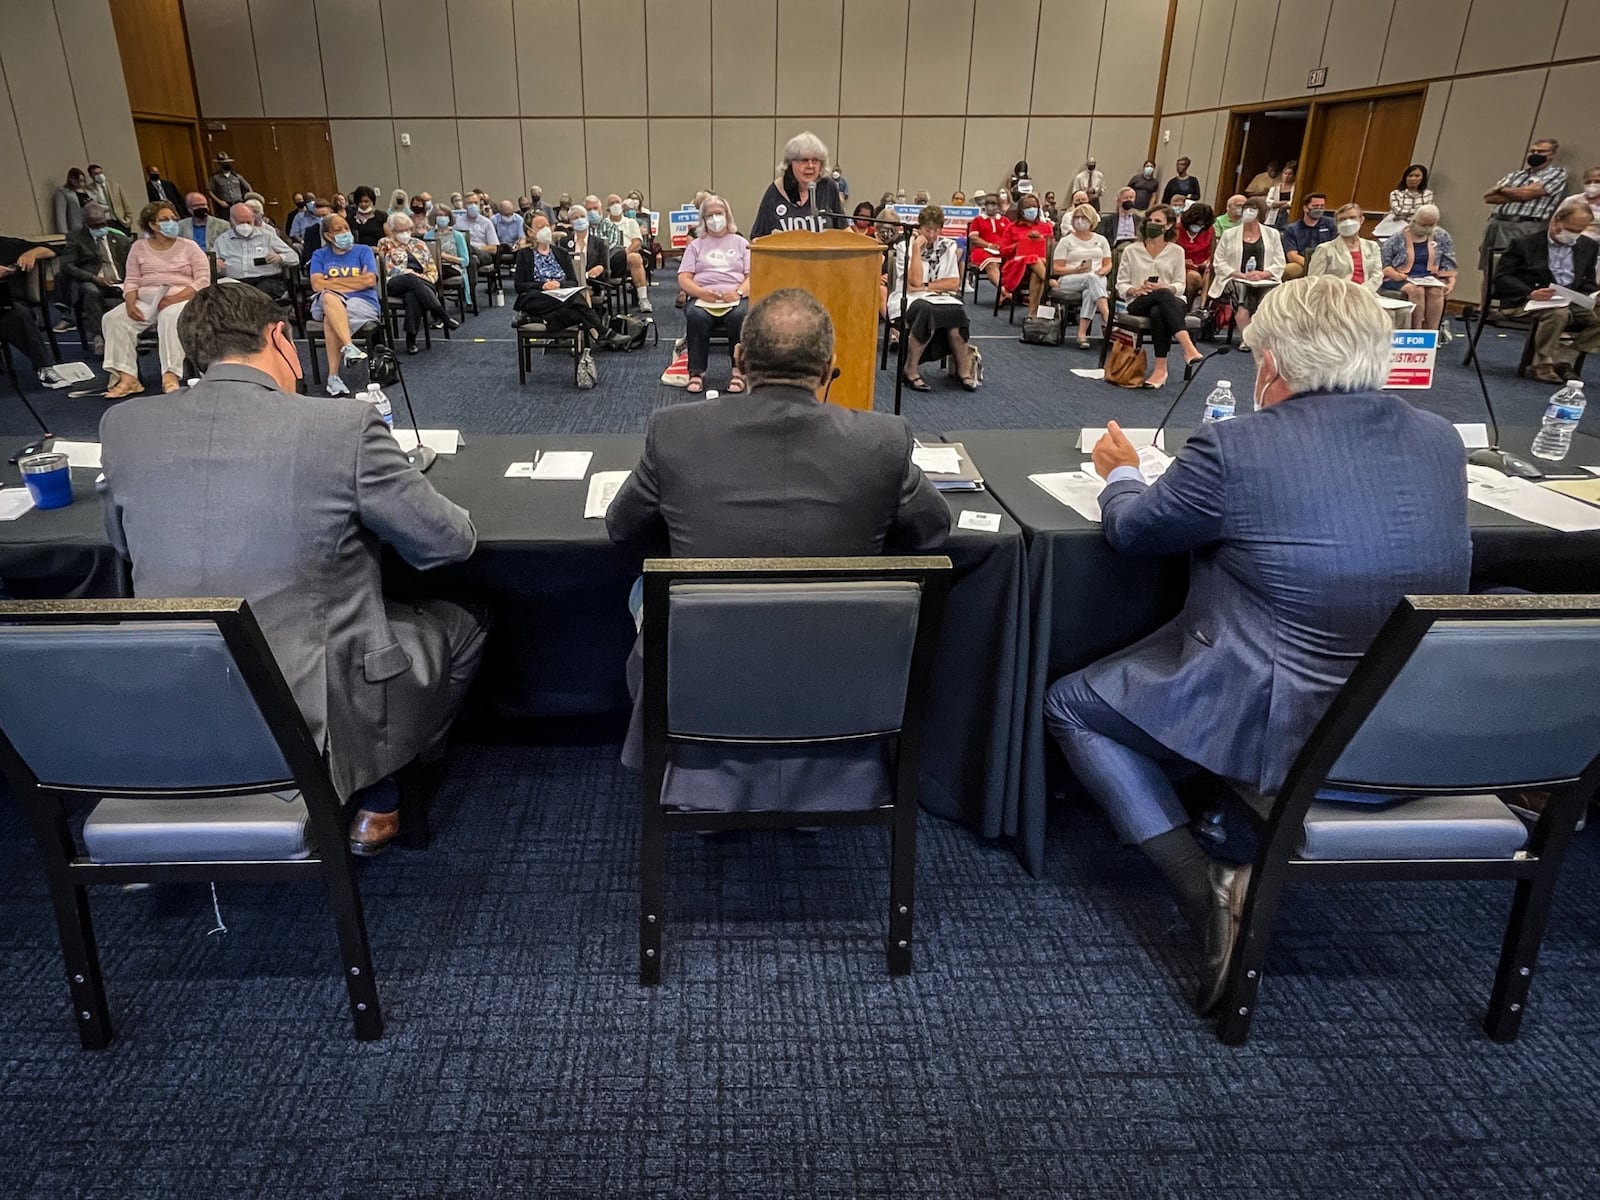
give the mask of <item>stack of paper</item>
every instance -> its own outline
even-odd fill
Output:
[[[1097,498],[1105,486],[1104,481],[1091,472],[1072,471],[1030,475],[1029,479],[1061,503],[1073,509],[1086,519],[1098,523],[1102,519]]]
[[[610,504],[621,487],[632,473],[627,470],[597,472],[590,478],[584,513],[585,518],[601,518],[605,516]]]
[[[917,442],[912,452],[913,462],[922,469],[939,491],[985,491],[984,481],[961,443],[923,445]]]
[[[548,451],[540,453],[535,462],[512,462],[505,472],[505,478],[527,478],[541,480],[580,481],[586,476],[594,452],[586,451]]]
[[[1152,446],[1164,450],[1164,429],[1158,438],[1156,428],[1123,428],[1122,432],[1129,442],[1136,447]],[[1096,444],[1107,431],[1105,426],[1082,427],[1078,445],[1079,449],[1092,452]]]
[[[51,452],[66,454],[70,467],[92,468],[98,470],[102,468],[101,453],[101,444],[96,442],[82,442],[59,439],[52,439]]]
[[[1468,499],[1534,524],[1565,532],[1600,531],[1600,509],[1558,492],[1547,490],[1528,480],[1504,475],[1492,469],[1468,464]]]
[[[34,507],[34,502],[30,492],[24,487],[0,489],[0,521],[13,521]]]

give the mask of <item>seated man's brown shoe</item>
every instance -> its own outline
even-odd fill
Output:
[[[1558,385],[1566,382],[1561,373],[1553,364],[1537,364],[1531,368],[1529,373],[1532,378],[1541,382]]]
[[[384,812],[374,812],[363,809],[357,811],[350,828],[349,847],[353,854],[364,857],[376,856],[387,850],[399,833],[400,823],[398,811]]]

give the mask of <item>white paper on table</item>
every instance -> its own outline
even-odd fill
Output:
[[[1104,369],[1071,368],[1070,373],[1081,378],[1097,380],[1103,380],[1104,376]]]
[[[1371,233],[1374,238],[1386,238],[1406,228],[1407,222],[1391,213],[1376,225]]]
[[[991,532],[996,532],[1000,529],[1001,521],[1001,515],[997,513],[989,513],[972,510],[965,510],[960,513],[957,523],[959,528]]]
[[[421,429],[422,443],[440,454],[454,454],[464,442],[459,429]],[[417,448],[416,431],[397,428],[392,433],[402,449],[409,452]]]
[[[102,468],[101,453],[101,444],[96,442],[84,442],[53,439],[51,452],[65,454],[70,467],[77,467],[98,469]]]
[[[1587,472],[1592,475],[1600,476],[1600,466],[1581,466],[1577,469]]]
[[[1139,470],[1147,482],[1154,483],[1171,465],[1173,459],[1156,447],[1147,445],[1139,449]],[[1099,474],[1092,462],[1082,462],[1080,466],[1080,472],[1099,478]]]
[[[590,477],[584,513],[585,518],[601,518],[605,516],[611,503],[619,489],[632,473],[628,470],[599,471]]]
[[[1468,464],[1467,469],[1469,499],[1529,522],[1564,532],[1600,531],[1600,510],[1579,500],[1540,487],[1528,480],[1504,475],[1492,469]]]
[[[31,493],[24,487],[0,489],[0,521],[10,521],[16,519],[34,507],[34,503]]]
[[[1121,431],[1129,442],[1136,446],[1147,446],[1153,443],[1156,447],[1164,450],[1164,429],[1158,439],[1155,428],[1125,428]],[[1107,431],[1104,426],[1082,428],[1078,448],[1087,451],[1092,451],[1095,445]]]
[[[1098,523],[1101,519],[1098,496],[1105,486],[1104,481],[1094,474],[1081,471],[1029,475],[1029,480],[1064,505],[1071,508],[1086,519]]]
[[[954,447],[926,446],[917,446],[912,449],[912,462],[925,472],[945,474],[958,474],[960,470],[960,454]]]
[[[530,461],[509,463],[503,478],[532,478],[534,464]]]
[[[1465,448],[1471,450],[1490,447],[1487,425],[1483,423],[1456,423],[1454,427],[1461,439]]]
[[[531,478],[541,480],[577,481],[584,479],[593,456],[593,451],[578,451],[547,451],[540,455],[531,473]]]

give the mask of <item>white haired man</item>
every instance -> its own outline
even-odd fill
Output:
[[[1328,275],[1287,283],[1265,295],[1244,339],[1255,355],[1254,414],[1201,427],[1153,485],[1140,474],[1138,452],[1113,421],[1093,450],[1094,465],[1107,483],[1099,497],[1105,538],[1119,552],[1145,557],[1192,552],[1187,600],[1179,617],[1135,645],[1055,682],[1046,694],[1046,723],[1081,784],[1106,813],[1123,841],[1138,844],[1173,887],[1184,915],[1205,934],[1206,956],[1196,1007],[1206,1014],[1220,1001],[1250,870],[1212,862],[1195,837],[1171,780],[1195,765],[1268,794],[1274,792],[1325,709],[1402,595],[1465,593],[1471,564],[1464,452],[1450,423],[1380,389],[1387,377],[1391,326],[1376,298],[1364,288]]]
[[[1513,239],[1500,259],[1492,290],[1514,316],[1525,312],[1527,303],[1557,300],[1556,285],[1590,296],[1597,291],[1597,254],[1600,244],[1583,236],[1593,218],[1588,200],[1580,196],[1565,200],[1543,230]],[[1566,359],[1561,338],[1569,336],[1572,354],[1600,354],[1600,319],[1593,310],[1570,304],[1526,313],[1535,322],[1532,378],[1554,385],[1578,377],[1574,363]]]
[[[215,240],[217,277],[245,283],[256,288],[274,300],[282,299],[287,294],[288,284],[282,268],[298,266],[299,254],[270,226],[256,223],[254,210],[246,203],[234,204],[229,211],[230,229]]]
[[[842,202],[838,186],[826,173],[829,152],[827,146],[814,134],[807,131],[792,137],[784,148],[782,174],[768,188],[761,202],[750,236],[753,240],[779,230],[806,229],[816,231],[832,228],[845,228],[849,221],[843,216],[831,217],[826,214],[842,214]]]

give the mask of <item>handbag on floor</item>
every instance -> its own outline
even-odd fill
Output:
[[[648,320],[630,315],[617,315],[610,318],[608,334],[605,339],[599,343],[600,348],[613,351],[630,352],[643,346],[649,335],[651,324]]]
[[[1110,347],[1104,374],[1105,381],[1124,388],[1139,388],[1146,378],[1146,360],[1142,350],[1135,348],[1135,336],[1129,331],[1118,329],[1111,332]]]
[[[688,359],[685,339],[680,337],[674,343],[673,356],[667,368],[661,376],[661,383],[668,386],[686,388],[689,382]]]
[[[1064,305],[1041,306],[1039,315],[1024,318],[1020,340],[1025,343],[1038,345],[1061,346],[1065,339],[1065,318]]]

